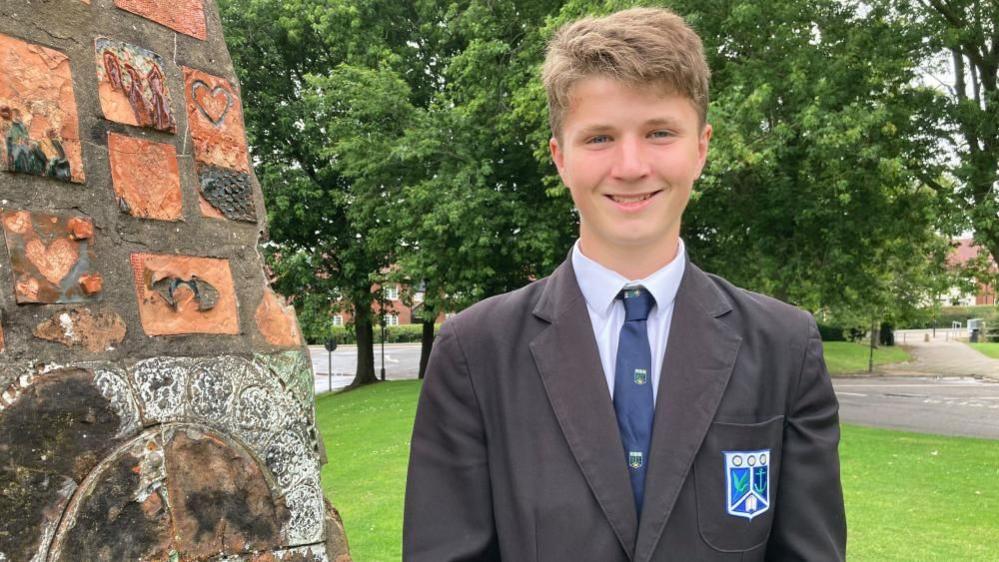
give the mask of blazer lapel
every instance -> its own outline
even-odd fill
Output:
[[[637,540],[635,560],[643,562],[651,559],[693,461],[713,420],[730,377],[742,338],[719,317],[732,310],[729,302],[704,272],[688,261],[676,298],[664,362],[660,377],[644,503]]]
[[[607,387],[585,301],[576,281],[570,260],[566,260],[550,277],[534,311],[535,315],[551,324],[531,342],[530,347],[550,402],[569,446],[595,497],[629,558],[633,559],[638,525],[634,501],[612,402]]]

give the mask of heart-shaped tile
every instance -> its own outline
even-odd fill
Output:
[[[28,241],[25,248],[26,255],[29,260],[47,280],[57,286],[73,267],[79,257],[77,245],[65,238],[59,238],[47,246],[38,239]]]
[[[194,103],[200,112],[216,126],[220,125],[232,104],[232,95],[225,87],[218,85],[213,88],[201,80],[195,80],[191,86],[191,96]]]

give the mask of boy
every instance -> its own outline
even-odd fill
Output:
[[[712,129],[706,122],[709,74],[699,38],[678,16],[662,9],[632,9],[597,19],[585,18],[560,29],[549,45],[543,72],[551,117],[551,154],[581,216],[579,238],[567,260],[548,278],[476,305],[446,323],[433,350],[413,432],[405,515],[404,560],[442,562],[456,560],[576,561],[843,560],[846,534],[838,457],[838,406],[822,357],[821,342],[812,316],[785,304],[735,287],[688,262],[679,234],[681,216],[705,161]]]

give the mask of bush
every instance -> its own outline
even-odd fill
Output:
[[[967,320],[974,318],[983,318],[989,324],[996,324],[999,319],[999,312],[995,306],[991,305],[984,305],[980,306],[956,307],[948,307],[942,308],[936,319],[935,323],[936,327],[945,328],[950,327],[953,321],[960,322],[962,326],[966,326]],[[933,323],[929,323],[926,327],[931,327]]]
[[[420,343],[422,338],[422,324],[404,324],[395,326],[386,326],[386,343]],[[336,338],[338,344],[356,344],[356,334],[353,326],[333,326],[325,333],[313,334],[313,338],[306,337],[310,345],[323,345],[330,334]],[[381,342],[381,333],[380,326],[375,325],[373,331],[375,345]],[[441,324],[435,324],[435,338],[439,330]]]
[[[834,326],[821,324],[817,324],[822,341],[826,342],[833,341],[848,341],[844,334],[845,334],[846,328],[839,326]]]

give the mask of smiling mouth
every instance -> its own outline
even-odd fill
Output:
[[[621,195],[607,194],[606,196],[616,203],[637,203],[648,199],[661,192],[661,189],[656,191],[643,194],[624,196],[626,195]]]

